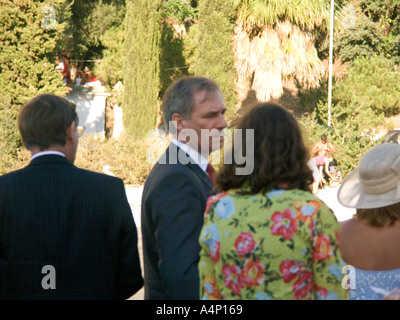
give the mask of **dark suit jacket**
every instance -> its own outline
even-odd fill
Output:
[[[144,186],[142,200],[141,222],[144,262],[145,299],[166,300],[199,299],[199,282],[198,265],[200,248],[199,243],[199,237],[202,225],[207,199],[212,189],[212,182],[206,173],[196,164],[191,163],[183,164],[191,159],[183,151],[171,143],[168,149],[151,171]]]
[[[126,196],[122,180],[114,177],[77,168],[65,158],[57,155],[46,155],[34,159],[27,167],[0,177],[0,298],[5,299],[125,299],[137,292],[143,285],[137,243],[137,229]],[[42,270],[47,264],[55,268],[55,289],[43,289],[42,282],[51,284],[50,271]]]

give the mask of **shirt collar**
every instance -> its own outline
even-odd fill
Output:
[[[41,151],[35,154],[31,157],[31,161],[32,160],[38,157],[48,155],[58,155],[64,157],[66,156],[61,152],[52,150],[47,150],[49,151]]]
[[[190,158],[205,172],[209,163],[209,160],[196,151],[198,150],[193,149],[186,144],[174,138],[171,138],[171,143],[173,143],[177,146],[182,150],[187,153]]]

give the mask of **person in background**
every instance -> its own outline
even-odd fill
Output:
[[[211,79],[193,76],[181,78],[173,83],[166,92],[163,99],[162,108],[164,123],[173,137],[168,148],[152,169],[145,183],[142,196],[141,223],[143,244],[145,289],[145,299],[166,300],[199,300],[199,282],[198,265],[200,248],[198,239],[202,225],[207,198],[212,192],[214,171],[208,160],[210,153],[221,148],[223,144],[223,130],[227,125],[224,116],[226,109],[222,95],[216,83]]]
[[[77,74],[75,80],[76,85],[78,85],[78,86],[82,84],[82,86],[85,82],[86,77],[84,71],[83,71],[79,69],[77,72]]]
[[[92,71],[86,66],[84,69],[85,76],[84,81],[84,85],[89,86],[101,86],[101,84],[100,80],[96,77],[94,75]]]
[[[321,137],[321,139],[315,143],[310,152],[312,156],[313,155],[316,154],[316,156],[323,156],[332,155],[332,153],[336,152],[336,150],[332,143],[329,141],[327,141],[327,137],[326,134],[322,134]]]
[[[258,103],[241,120],[238,126],[243,136],[236,138],[232,148],[234,154],[243,154],[244,150],[252,150],[254,157],[254,169],[250,174],[239,175],[237,171],[245,165],[235,161],[231,164],[224,163],[218,173],[216,179],[216,186],[222,192],[208,198],[203,227],[199,240],[201,247],[199,266],[200,278],[200,298],[205,299],[246,299],[269,300],[282,299],[286,300],[333,299],[347,299],[347,291],[341,287],[341,256],[338,243],[339,224],[333,212],[317,197],[311,193],[310,186],[313,180],[312,172],[309,166],[310,155],[303,141],[298,123],[292,115],[280,106],[270,103]],[[253,141],[246,136],[254,134]]]
[[[333,161],[333,153],[337,151],[330,141],[327,141],[327,137],[326,134],[322,134],[321,139],[314,144],[310,151],[312,158],[315,162],[320,172],[321,178],[320,183],[320,187],[323,188],[323,186],[326,182],[323,171],[324,167],[329,177],[329,172],[326,167]]]
[[[313,195],[317,195],[319,191],[319,186],[321,179],[322,179],[321,174],[314,160],[312,159],[310,159],[308,163],[308,165],[312,172],[313,178],[313,182],[311,187]]]
[[[70,65],[67,54],[63,52],[61,55],[63,66],[63,70],[62,68],[61,72],[63,76],[63,82],[66,84],[68,84],[72,82],[71,78],[71,74]]]
[[[350,300],[381,300],[387,296],[396,289],[400,289],[400,256],[399,252],[400,234],[400,144],[389,143],[376,146],[363,155],[357,168],[347,175],[340,187],[338,193],[338,200],[343,206],[356,209],[356,213],[351,219],[340,222],[342,229],[340,233],[343,264],[350,266],[348,280],[349,280]]]
[[[137,242],[137,230],[121,179],[81,169],[74,166],[78,143],[78,118],[74,104],[64,98],[48,94],[42,94],[32,99],[23,106],[18,116],[18,127],[24,144],[32,155],[31,162],[25,168],[0,176],[0,299],[14,300],[19,299],[70,299],[74,300],[87,299],[127,299],[137,292],[143,285]]]
[[[342,173],[342,168],[338,167],[332,175],[330,175],[329,183],[329,187],[334,187],[332,188],[338,187],[341,183],[343,178]]]

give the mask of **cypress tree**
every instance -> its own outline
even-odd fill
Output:
[[[20,145],[19,136],[16,127],[16,119],[17,113],[23,103],[40,93],[50,93],[64,95],[65,91],[61,74],[55,70],[54,59],[56,46],[61,34],[65,27],[65,23],[59,23],[61,18],[65,18],[68,7],[65,0],[32,1],[26,0],[0,0],[0,157],[15,153]]]
[[[234,65],[234,58],[231,41],[235,20],[235,11],[231,1],[221,0],[201,0],[198,7],[199,13],[199,20],[197,36],[197,40],[198,46],[195,50],[193,64],[189,70],[196,75],[202,75],[216,80],[219,85],[224,97],[227,107],[227,119],[232,118],[236,103],[235,91],[235,83],[236,77]]]
[[[162,0],[126,0],[126,31],[125,46],[126,58],[124,64],[124,96],[123,100],[124,120],[125,126],[129,133],[136,138],[144,138],[148,131],[155,128],[159,106],[160,70],[159,62],[161,33],[160,24],[159,8],[161,4]]]

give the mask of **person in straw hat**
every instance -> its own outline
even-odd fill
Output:
[[[347,207],[356,209],[356,214],[350,219],[342,222],[340,237],[342,257],[344,265],[350,265],[347,285],[350,290],[350,300],[380,300],[392,296],[400,286],[400,158],[400,145],[391,143],[376,146],[367,152],[361,159],[358,167],[349,174],[343,181],[338,192],[338,199],[341,204]]]

